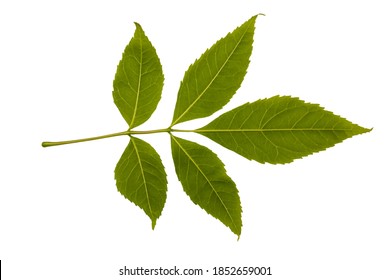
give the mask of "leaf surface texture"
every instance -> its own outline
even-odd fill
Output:
[[[193,202],[198,205],[231,229],[232,232],[239,236],[241,232],[242,223],[241,218],[241,207],[239,195],[235,184],[227,174],[224,165],[218,157],[212,151],[205,147],[196,143],[176,137],[172,135],[171,138],[172,152],[176,173],[183,186],[184,190]]]
[[[113,94],[114,101],[120,112],[128,124],[130,129],[135,127],[145,122],[149,118],[156,108],[158,103],[161,98],[164,78],[161,64],[155,49],[145,34],[141,26],[136,23],[136,29],[133,37],[125,49],[121,60],[118,65],[117,70],[113,84],[114,89]]]
[[[299,99],[288,96],[276,96],[243,105],[222,115],[204,127],[196,131],[227,148],[251,160],[255,160],[261,163],[283,164],[325,149],[353,136],[370,131],[328,111],[316,104],[307,103]]]
[[[188,68],[181,83],[171,126],[183,122],[190,120],[209,116],[224,106],[231,98],[240,86],[246,73],[249,63],[249,59],[252,51],[252,47],[256,16],[254,16],[223,38],[218,41]]]
[[[115,169],[115,177],[118,190],[123,196],[141,208],[150,218],[152,222],[153,229],[157,219],[161,214],[166,200],[167,182],[165,170],[161,160],[158,154],[152,146],[146,142],[132,136],[128,145],[121,157]]]

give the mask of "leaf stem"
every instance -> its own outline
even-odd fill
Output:
[[[51,142],[42,142],[42,147],[47,147],[63,145],[77,143],[83,142],[96,140],[113,137],[125,135],[129,135],[129,131],[125,131],[121,132],[109,134],[93,137],[79,139],[63,141]]]
[[[170,129],[169,133],[170,132],[195,132],[198,130],[192,130],[178,129]]]
[[[135,134],[152,134],[156,133],[169,132],[174,131],[170,128],[167,128],[163,129],[148,130],[144,131],[128,131],[129,136],[130,135]]]
[[[135,134],[133,135],[140,134],[150,134],[166,132],[170,133],[173,132],[194,132],[197,130],[184,130],[178,129],[167,128],[163,129],[148,130],[142,131],[131,131],[131,130],[115,133],[98,136],[85,138],[70,140],[62,141],[50,142],[48,141],[42,142],[42,147],[46,147],[57,146],[76,143],[84,142],[114,137],[127,135],[129,136]]]

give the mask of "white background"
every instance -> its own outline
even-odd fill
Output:
[[[390,45],[387,0],[354,1],[344,0],[312,1],[297,0],[253,1],[202,0],[192,1],[0,1],[0,12],[0,251],[4,279],[127,279],[117,274],[121,267],[189,267],[211,269],[215,266],[271,266],[273,275],[263,279],[390,279],[389,176],[389,137]],[[243,230],[240,240],[225,227],[192,203],[182,190],[173,168],[168,135],[150,135],[142,137],[155,146],[165,164],[169,183],[168,198],[162,215],[153,231],[148,217],[137,207],[123,198],[116,190],[113,170],[128,141],[125,137],[44,149],[40,146],[40,142],[79,138],[127,130],[127,126],[112,100],[112,81],[123,50],[135,31],[134,21],[139,22],[156,48],[162,62],[165,78],[163,97],[154,115],[142,128],[149,129],[167,127],[171,120],[178,87],[186,67],[218,39],[257,13],[267,14],[257,19],[254,48],[246,79],[234,98],[219,114],[245,102],[279,94],[297,96],[307,101],[316,103],[365,127],[375,127],[372,132],[348,140],[328,150],[287,165],[262,165],[247,160],[197,135],[180,135],[211,147],[226,164],[226,169],[239,188],[243,210]],[[183,127],[196,127],[213,119],[209,118]],[[226,279],[209,275],[195,279]],[[237,279],[262,279],[241,276]]]

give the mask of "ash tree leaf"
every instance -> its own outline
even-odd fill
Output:
[[[212,151],[205,147],[196,143],[176,137],[171,135],[172,154],[177,175],[182,184],[184,190],[193,202],[205,210],[205,211],[219,220],[228,227],[237,235],[240,236],[242,224],[241,217],[241,204],[237,189],[235,184],[227,174],[223,163]]]
[[[145,34],[141,26],[135,22],[136,29],[133,37],[125,49],[121,60],[118,65],[116,74],[113,83],[113,95],[114,101],[120,112],[128,124],[130,129],[135,127],[145,122],[152,114],[161,98],[164,78],[162,70],[162,66],[158,57],[155,49]]]
[[[223,107],[231,98],[240,86],[246,73],[249,63],[249,59],[252,51],[252,47],[256,16],[254,16],[223,38],[218,41],[190,66],[186,72],[180,86],[171,127],[179,123],[198,118],[207,117]]]
[[[157,220],[161,214],[166,200],[167,186],[167,182],[165,170],[161,160],[158,154],[152,146],[143,140],[131,136],[129,144],[122,155],[115,169],[115,177],[118,190],[123,196],[141,208],[150,218],[152,222],[152,228],[154,228]]]
[[[274,97],[242,105],[222,115],[207,125],[196,131],[201,134],[229,149],[251,160],[255,160],[261,163],[283,164],[291,162],[296,159],[324,150],[350,137],[370,131],[328,111],[316,104],[307,103],[299,99],[288,96],[274,96]]]
[[[169,132],[171,139],[171,149],[176,173],[186,193],[195,204],[220,221],[239,237],[242,229],[242,210],[239,194],[235,183],[227,174],[223,163],[213,151],[197,143],[175,137],[172,132],[196,132],[247,158],[262,163],[283,164],[326,149],[346,139],[371,130],[353,123],[319,106],[288,96],[276,96],[245,104],[223,114],[205,126],[195,130],[173,129],[175,125],[194,119],[208,117],[226,105],[240,87],[249,65],[257,16],[253,16],[207,50],[187,69],[181,82],[171,124],[168,128],[140,131],[132,130],[148,120],[155,110],[161,98],[164,79],[161,63],[154,47],[139,24],[135,23],[136,29],[119,62],[113,83],[113,100],[129,127],[127,131],[80,139],[54,142],[43,142],[41,146],[46,147],[69,144],[125,135],[130,136],[130,140],[115,169],[115,178],[118,191],[127,199],[142,209],[151,220],[153,230],[162,213],[167,197],[167,176],[162,162],[156,150],[148,143],[132,135]]]

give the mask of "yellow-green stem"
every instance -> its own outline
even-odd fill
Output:
[[[97,140],[101,139],[127,135],[128,136],[138,134],[149,134],[165,132],[195,132],[195,130],[183,130],[177,129],[167,128],[165,129],[161,129],[142,131],[130,131],[132,130],[115,133],[98,136],[79,139],[70,140],[62,141],[50,142],[48,141],[42,142],[42,147],[47,147],[63,145],[77,143],[90,141]]]

